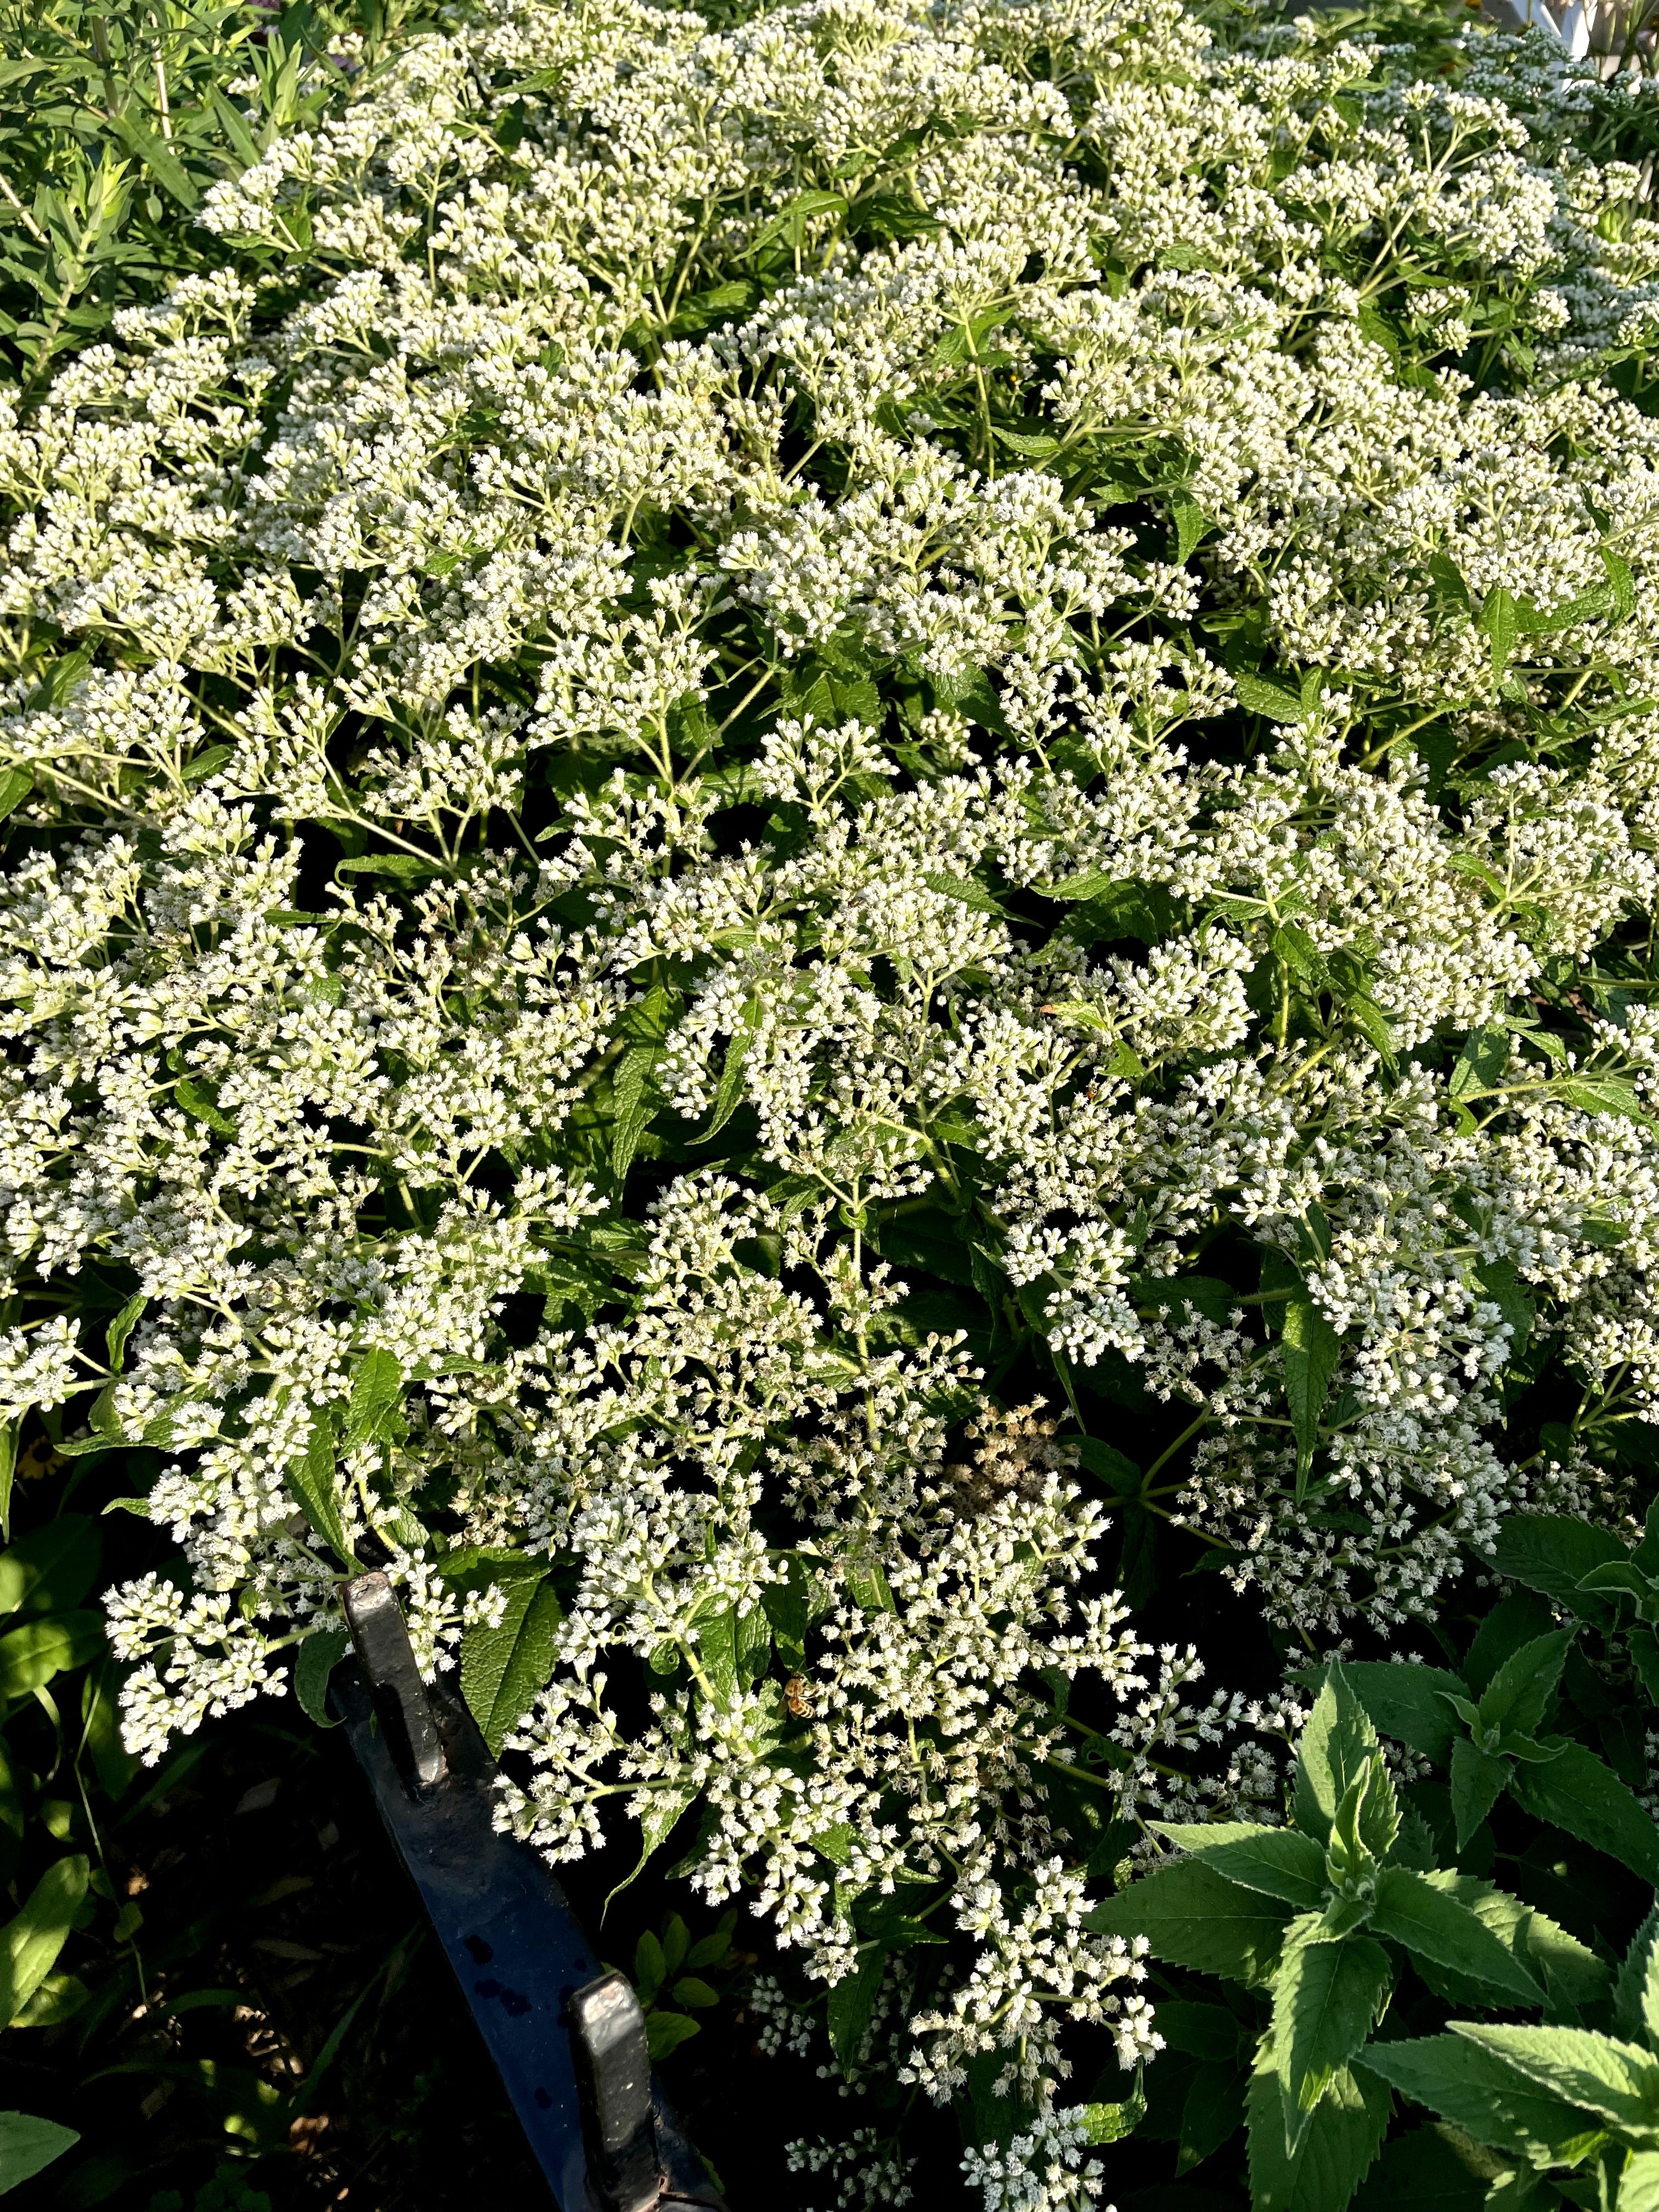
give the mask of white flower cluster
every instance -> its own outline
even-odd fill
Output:
[[[507,1602],[490,1562],[538,1560],[560,1613],[544,1692],[519,1721],[502,1820],[568,1859],[630,1817],[714,1899],[739,1889],[936,2096],[985,2063],[1036,2111],[1065,2075],[1063,2026],[1094,2024],[1128,2063],[1158,2044],[1132,1953],[1080,1933],[1090,1821],[1172,1803],[1270,1802],[1286,1715],[1224,1690],[1192,1707],[1196,1656],[1139,1643],[1101,1576],[1110,1494],[1081,1447],[1109,1428],[1142,1464],[1134,1513],[1180,1522],[1273,1620],[1312,1637],[1412,1619],[1518,1502],[1616,1510],[1619,1435],[1659,1417],[1659,1026],[1647,934],[1659,830],[1659,453],[1626,372],[1659,336],[1659,219],[1624,138],[1652,87],[1567,64],[1545,38],[1466,33],[1454,69],[1247,10],[1224,38],[1174,0],[809,0],[724,24],[646,0],[483,0],[206,200],[227,264],[118,323],[33,398],[0,392],[1,796],[11,860],[0,896],[0,1252],[15,1321],[0,1343],[5,1413],[100,1389],[81,1442],[146,1443],[167,1458],[148,1503],[184,1564],[111,1597],[137,1750],[284,1682],[273,1655],[337,1617],[339,1574],[374,1562],[399,1583],[428,1668]],[[1048,2119],[974,2170],[997,2204],[1068,2206],[1095,2192],[1066,2122]],[[1512,1388],[1552,1360],[1582,1393],[1571,1431],[1534,1449],[1504,1430]],[[914,2002],[896,1964],[919,1928],[955,1932],[950,1965]],[[1074,1434],[1006,1406],[1034,1370]]]
[[[1014,2136],[1004,2148],[969,2149],[962,2164],[970,2183],[982,2192],[987,2212],[1085,2212],[1100,2198],[1103,2185],[1099,2164],[1085,2156],[1089,2138],[1083,2123],[1062,2110],[1040,2115],[1030,2133]]]

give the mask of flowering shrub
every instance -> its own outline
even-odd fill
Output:
[[[1650,923],[1659,809],[1659,492],[1649,365],[1659,325],[1652,87],[1568,64],[1543,34],[1395,44],[1158,0],[811,0],[731,21],[624,0],[489,0],[203,199],[223,254],[5,410],[4,1000],[5,1413],[65,1407],[77,1449],[145,1442],[167,1460],[141,1508],[178,1543],[181,1566],[110,1593],[130,1745],[143,1753],[331,1656],[345,1568],[385,1565],[429,1668],[462,1664],[510,1761],[501,1818],[562,1861],[634,1825],[716,1902],[742,1890],[821,1984],[841,2066],[1013,2112],[974,2171],[1011,2205],[1085,2202],[1098,2178],[1054,2105],[1066,2024],[1095,2024],[1127,2069],[1158,2045],[1139,1938],[1084,1924],[1139,1815],[1211,1805],[1273,1814],[1296,1707],[1225,1687],[1194,1705],[1200,1656],[1138,1634],[1102,1548],[1116,1516],[1120,1583],[1141,1592],[1154,1532],[1217,1565],[1216,1601],[1316,1650],[1427,1618],[1515,1508],[1612,1522],[1629,1510],[1659,1407],[1659,1042]]]

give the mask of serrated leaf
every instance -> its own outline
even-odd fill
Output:
[[[1448,1756],[1454,1731],[1453,1716],[1441,1692],[1467,1695],[1466,1684],[1449,1671],[1417,1663],[1376,1662],[1346,1662],[1343,1671],[1346,1681],[1378,1730],[1405,1743],[1438,1764]],[[1324,1679],[1325,1668],[1308,1668],[1298,1670],[1292,1679],[1316,1687]]]
[[[402,1367],[395,1355],[383,1347],[374,1347],[364,1353],[354,1372],[344,1428],[343,1446],[347,1451],[362,1442],[376,1440],[386,1435],[402,1404],[404,1377]]]
[[[1328,1844],[1338,1809],[1352,1786],[1366,1773],[1378,1749],[1376,1735],[1339,1663],[1333,1662],[1298,1741],[1295,1779],[1295,1820],[1297,1827],[1322,1844]]]
[[[1198,1860],[1189,1859],[1145,1875],[1121,1894],[1092,1909],[1084,1924],[1097,1934],[1146,1935],[1152,1954],[1163,1960],[1259,1986],[1268,1979],[1278,1960],[1285,1929],[1291,1917],[1289,1907],[1229,1881]]]
[[[1300,694],[1248,672],[1236,671],[1231,678],[1239,702],[1249,712],[1282,725],[1299,724],[1308,718]]]
[[[1540,2166],[1576,2164],[1602,2139],[1600,2126],[1569,2103],[1540,2089],[1499,2058],[1454,2033],[1413,2040],[1370,2045],[1357,2063],[1489,2148]]]
[[[972,878],[946,872],[933,872],[924,874],[922,881],[928,889],[976,912],[1005,921],[1014,919],[989,890]]]
[[[798,246],[804,236],[806,222],[827,215],[844,215],[850,205],[845,195],[833,191],[810,189],[795,195],[756,234],[750,251],[756,251],[780,237],[786,237],[792,245]]]
[[[1297,1450],[1298,1486],[1304,1478],[1318,1442],[1320,1419],[1340,1360],[1341,1341],[1332,1324],[1306,1295],[1293,1297],[1285,1304],[1283,1333],[1283,1352],[1285,1397]]]
[[[1508,1785],[1513,1770],[1509,1761],[1481,1751],[1469,1736],[1461,1735],[1452,1744],[1449,1758],[1449,1785],[1457,1849],[1462,1851]]]
[[[887,1963],[888,1954],[878,1946],[862,1952],[854,1970],[830,1989],[827,2008],[829,2037],[834,2054],[844,2073],[855,2061],[869,2027]]]
[[[1504,672],[1520,629],[1519,610],[1514,595],[1500,586],[1486,594],[1476,627],[1490,639],[1492,673],[1495,678]]]
[[[1466,1041],[1447,1084],[1449,1097],[1455,1102],[1484,1096],[1500,1082],[1507,1065],[1510,1048],[1509,1032],[1502,1027],[1488,1025],[1471,1032]]]
[[[1508,1948],[1473,1911],[1425,1876],[1401,1866],[1384,1867],[1377,1878],[1370,1926],[1378,1935],[1456,1973],[1466,1975],[1500,1990],[1514,2002],[1541,2006],[1545,1990]]]
[[[1613,1996],[1614,2023],[1624,2039],[1633,2041],[1644,2036],[1659,2045],[1659,2037],[1649,2015],[1650,1988],[1656,1981],[1656,1961],[1659,1960],[1659,1903],[1646,1916],[1629,1947],[1616,1979]]]
[[[1583,1604],[1573,1604],[1582,1581],[1595,1567],[1626,1559],[1626,1547],[1610,1532],[1565,1515],[1512,1515],[1502,1524],[1493,1553],[1498,1572],[1523,1583],[1582,1613]]]
[[[507,1732],[530,1708],[550,1679],[562,1612],[550,1579],[534,1580],[518,1578],[507,1586],[504,1613],[499,1626],[474,1626],[462,1638],[460,1675],[463,1695],[492,1754],[498,1756]]]
[[[1317,1910],[1323,1905],[1326,1886],[1324,1854],[1311,1838],[1291,1829],[1267,1827],[1238,1822],[1177,1825],[1153,1821],[1149,1824],[1156,1832],[1194,1855],[1230,1881],[1289,1903],[1300,1911]]]
[[[1381,1945],[1364,1936],[1326,1937],[1318,1915],[1310,1913],[1305,1922],[1292,1924],[1274,1982],[1271,2037],[1282,2097],[1287,2152],[1293,2153],[1302,2140],[1314,2110],[1334,2079],[1365,2042],[1392,1978],[1389,1959]]]
[[[1343,2212],[1376,2156],[1387,2126],[1391,2102],[1384,2085],[1345,2067],[1333,2077],[1293,2153],[1287,2149],[1283,2100],[1269,2038],[1265,2039],[1247,2095],[1249,2183],[1253,2212]]]
[[[1540,1725],[1552,1703],[1569,1650],[1577,1632],[1571,1627],[1549,1632],[1529,1641],[1502,1662],[1479,1702],[1480,1722],[1484,1728],[1496,1727],[1528,1735]]]
[[[1452,2031],[1547,2094],[1600,2118],[1621,2131],[1641,2137],[1659,2130],[1659,2060],[1637,2046],[1584,2030],[1559,2026],[1529,2027],[1454,2021]]]
[[[320,1411],[313,1417],[306,1452],[288,1467],[288,1484],[311,1525],[349,1569],[356,1565],[346,1532],[336,1476],[336,1449],[332,1420],[327,1411]]]
[[[1147,2107],[1139,2074],[1130,2097],[1118,2101],[1094,2102],[1073,2109],[1067,2113],[1083,2130],[1085,2138],[1091,2146],[1100,2147],[1127,2138],[1145,2118]]]
[[[1659,1887],[1659,1828],[1635,1796],[1606,1764],[1581,1745],[1571,1743],[1545,1764],[1518,1763],[1510,1786],[1513,1796],[1528,1811],[1625,1863],[1645,1882]]]

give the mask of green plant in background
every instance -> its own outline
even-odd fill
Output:
[[[1539,2201],[1545,2175],[1574,2203],[1598,2206],[1600,2212],[1650,2212],[1659,2198],[1659,1912],[1650,1913],[1626,1954],[1613,1992],[1613,2034],[1571,2025],[1519,2026],[1455,2020],[1443,2035],[1368,2047],[1364,2063],[1380,2079],[1435,2112],[1461,2136],[1498,2154],[1501,2169],[1493,2178],[1492,2197],[1508,2205]],[[1553,2202],[1557,2190],[1544,2188],[1541,2201]]]
[[[370,74],[391,40],[407,32],[418,11],[410,0],[298,0],[286,8],[246,0],[5,0],[0,9],[0,329],[27,392],[59,356],[98,337],[119,307],[153,298],[167,281],[225,258],[216,240],[193,220],[211,184],[258,161],[282,132],[313,127],[352,82]]]
[[[1424,1664],[1363,1662],[1350,1666],[1346,1678],[1375,1726],[1449,1772],[1449,1804],[1458,1850],[1467,1849],[1502,1794],[1509,1793],[1525,1811],[1618,1860],[1650,1884],[1659,1884],[1659,1829],[1626,1782],[1585,1746],[1560,1735],[1541,1734],[1577,1632],[1571,1627],[1528,1634],[1548,1620],[1548,1610],[1522,1595],[1495,1607],[1470,1649],[1462,1675]],[[1617,1539],[1580,1522],[1561,1524],[1595,1550],[1610,1545],[1624,1558]],[[1650,1522],[1659,1529],[1659,1508]]]
[[[660,2060],[701,2031],[694,2014],[716,2007],[743,1970],[744,1963],[732,1946],[738,1914],[730,1910],[720,1917],[713,1931],[694,1941],[681,1914],[671,1911],[663,1922],[659,1935],[647,1929],[638,1938],[631,1979],[646,2015],[647,2043],[653,2060]]]
[[[1431,1987],[1472,1988],[1489,2005],[1533,2009],[1577,2002],[1595,1993],[1606,1971],[1589,1949],[1517,1899],[1474,1877],[1436,1867],[1433,1834],[1422,1815],[1403,1808],[1374,1728],[1339,1665],[1332,1666],[1298,1744],[1291,1821],[1281,1828],[1241,1822],[1152,1826],[1188,1855],[1152,1873],[1089,1917],[1096,1932],[1145,1936],[1155,1957],[1267,1991],[1271,2009],[1255,2046],[1247,2095],[1250,2185],[1257,2212],[1286,2212],[1292,2205],[1341,2212],[1376,2155],[1390,2112],[1389,2094],[1356,2063],[1408,1966]],[[1224,2068],[1237,2032],[1225,2021],[1178,2024],[1209,2036],[1206,2056]],[[1219,2112],[1229,2109],[1224,2084],[1207,2083]]]

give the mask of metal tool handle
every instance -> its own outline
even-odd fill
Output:
[[[362,1674],[339,1669],[331,1694],[391,1836],[417,1889],[562,2212],[665,2212],[675,2207],[726,2210],[651,2074],[642,2010],[623,1976],[601,1969],[559,1887],[536,1851],[494,1828],[497,1770],[462,1701],[441,1684],[429,1691],[422,1681],[398,1600],[383,1575],[371,1572],[344,1584],[342,1596]]]

